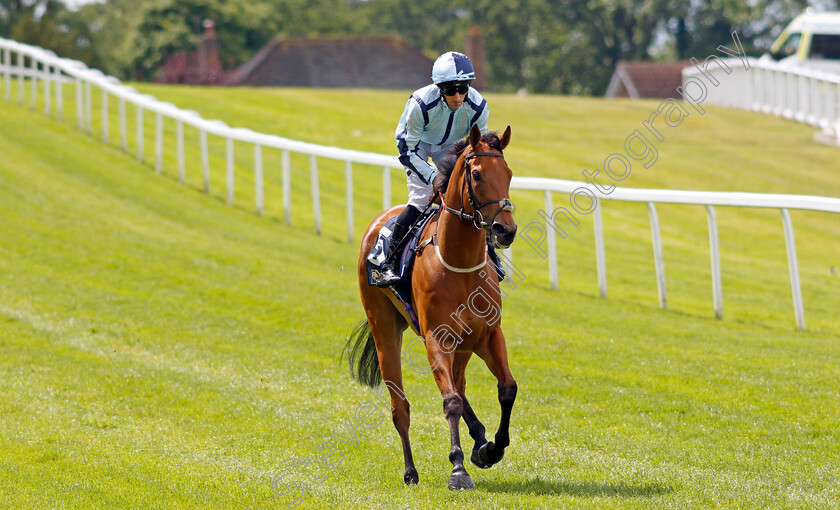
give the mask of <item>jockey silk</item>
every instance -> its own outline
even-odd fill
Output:
[[[395,133],[400,162],[404,165],[409,176],[412,172],[427,184],[431,184],[437,169],[427,161],[431,157],[435,162],[447,152],[453,144],[467,135],[473,125],[477,125],[483,134],[487,132],[487,123],[489,112],[486,100],[474,88],[470,88],[461,106],[457,110],[451,111],[437,85],[431,84],[412,93],[406,104]]]

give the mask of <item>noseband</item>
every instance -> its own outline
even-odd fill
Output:
[[[441,203],[445,210],[458,216],[463,221],[471,221],[477,229],[484,229],[489,231],[497,216],[504,211],[513,211],[513,204],[508,198],[480,203],[475,195],[472,179],[472,172],[469,163],[470,159],[479,156],[499,157],[504,158],[503,154],[499,152],[471,152],[466,155],[464,166],[465,178],[462,184],[461,196],[463,197],[464,187],[466,187],[469,203],[474,212],[468,213],[463,205],[460,211],[454,209],[446,205],[441,198]],[[485,221],[483,214],[479,211],[484,207],[493,204],[500,204],[498,210],[494,213],[489,222]]]

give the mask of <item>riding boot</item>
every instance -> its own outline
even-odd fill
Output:
[[[398,282],[400,278],[398,266],[401,253],[404,245],[403,241],[411,226],[417,219],[420,215],[421,211],[409,205],[403,211],[397,219],[391,237],[391,242],[386,259],[381,265],[381,270],[380,275],[375,284],[379,287],[386,288]]]
[[[491,239],[493,235],[488,232],[486,239],[487,245],[487,252],[491,260],[494,264],[496,268],[498,274],[498,278],[499,282],[503,281],[506,275],[506,272],[499,256],[495,249],[494,245]]]
[[[391,242],[388,253],[385,260],[381,265],[380,275],[377,281],[375,282],[378,287],[388,287],[398,282],[400,278],[397,266],[400,257],[403,237],[407,234],[408,228],[398,223],[394,225],[394,230],[391,237]]]

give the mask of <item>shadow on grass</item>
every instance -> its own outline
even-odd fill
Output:
[[[639,485],[613,484],[606,484],[594,482],[577,482],[567,481],[559,482],[543,480],[537,477],[529,480],[505,481],[485,481],[480,484],[480,488],[492,492],[517,493],[540,495],[565,495],[581,497],[600,497],[637,498],[654,497],[672,493],[674,490],[670,486],[654,483]]]

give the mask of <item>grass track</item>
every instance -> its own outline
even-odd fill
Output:
[[[72,115],[62,125],[14,104],[0,103],[0,381],[0,500],[10,508],[282,508],[286,500],[269,489],[272,475],[310,457],[372,394],[351,381],[337,359],[344,335],[361,314],[353,269],[358,249],[344,240],[343,165],[322,164],[325,235],[312,233],[306,158],[293,158],[293,225],[283,225],[277,154],[266,153],[266,217],[253,215],[249,150],[237,150],[236,206],[224,205],[224,144],[211,139],[211,194],[203,195],[195,136],[187,143],[188,179],[179,187],[173,149],[166,147],[162,176],[135,160],[134,132],[129,132],[129,157],[112,144],[121,138],[112,118],[109,147],[101,145],[98,111],[92,116],[94,137],[75,131]],[[505,330],[520,395],[514,410],[511,447],[504,462],[488,471],[470,469],[478,489],[466,495],[446,492],[448,440],[437,390],[429,377],[406,372],[406,391],[412,403],[412,440],[422,483],[415,489],[402,487],[399,442],[388,420],[370,431],[359,429],[359,447],[340,444],[341,463],[313,490],[302,507],[429,508],[455,504],[492,508],[734,508],[837,508],[838,436],[840,279],[828,269],[840,265],[840,221],[826,214],[794,212],[809,331],[794,331],[779,212],[720,208],[725,320],[712,320],[704,210],[681,205],[660,208],[671,308],[657,310],[647,213],[641,205],[605,204],[610,299],[597,298],[590,219],[561,242],[561,291],[549,291],[544,262],[519,245],[514,258],[527,277],[505,302]],[[811,144],[810,129],[774,118],[713,108],[671,132],[653,169],[634,171],[627,186],[807,193],[840,196],[835,150]],[[231,124],[314,142],[390,153],[394,117],[407,96],[401,93],[183,88],[142,85],[141,90]],[[517,174],[579,178],[580,169],[598,167],[653,110],[657,103],[490,95],[493,129],[513,124],[514,138],[507,155]],[[478,362],[468,373],[470,401],[491,432],[499,421],[494,381]],[[381,204],[380,169],[356,169],[357,237]],[[542,197],[524,192],[514,196],[520,226],[536,218]],[[394,197],[405,196],[398,173],[394,173]],[[146,137],[155,131],[147,114]]]

